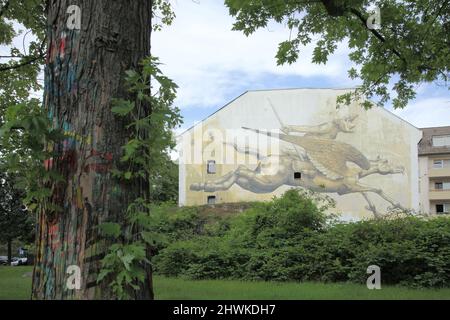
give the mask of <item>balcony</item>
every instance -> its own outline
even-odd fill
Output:
[[[445,167],[443,168],[430,168],[429,170],[429,174],[428,174],[430,178],[446,177],[450,177],[450,167]]]
[[[433,189],[429,191],[429,200],[450,200],[450,190],[441,190]]]

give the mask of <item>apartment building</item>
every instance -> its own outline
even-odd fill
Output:
[[[440,214],[450,213],[450,126],[442,127],[425,128],[421,129],[423,133],[423,137],[419,144],[419,179],[420,201],[420,210],[425,213]]]

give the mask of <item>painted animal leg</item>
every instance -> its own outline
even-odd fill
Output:
[[[364,192],[361,193],[364,198],[368,204],[369,205],[365,208],[370,211],[374,214],[375,218],[380,218],[381,216],[381,215],[377,210],[375,206],[368,196],[368,194]]]
[[[357,185],[351,186],[354,188],[351,188],[351,192],[362,192],[362,193],[366,192],[370,192],[378,194],[378,195],[386,201],[391,204],[393,209],[399,209],[406,212],[410,212],[411,210],[402,206],[399,202],[397,202],[386,194],[380,189],[368,186],[364,186],[360,184],[355,184]]]

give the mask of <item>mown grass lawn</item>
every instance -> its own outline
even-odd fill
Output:
[[[380,290],[369,290],[363,285],[340,283],[333,284],[313,283],[287,283],[234,281],[226,280],[207,280],[195,281],[155,276],[154,283],[156,298],[160,300],[186,299],[205,300],[221,299],[225,300],[232,299],[262,299],[284,299],[288,300],[305,299],[450,299],[450,289],[431,289],[417,290],[398,287],[384,287]],[[29,299],[31,290],[31,277],[32,267],[0,267],[0,300],[9,299]]]
[[[246,299],[277,300],[335,299],[446,299],[450,299],[450,288],[437,290],[431,289],[417,290],[398,287],[386,287],[379,290],[369,290],[366,286],[362,285],[343,283],[326,284],[322,283],[290,283],[268,282],[252,282],[221,280],[207,280],[195,281],[167,278],[157,276],[154,280],[154,287],[156,299],[164,299],[168,300],[181,299],[193,299],[208,300],[221,299],[225,300],[234,299],[242,300]]]
[[[0,266],[0,300],[23,300],[30,299],[31,295],[31,283],[32,279],[31,275],[32,271],[32,267],[28,266],[22,266],[12,267]]]

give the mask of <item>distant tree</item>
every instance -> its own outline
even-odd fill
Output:
[[[0,173],[0,242],[7,243],[8,253],[8,261],[10,264],[12,257],[12,242],[17,239],[29,242],[33,241],[32,238],[34,227],[33,217],[28,212],[22,202],[23,192],[15,188],[13,178],[3,173]]]
[[[178,164],[172,161],[168,155],[163,155],[162,157],[161,166],[159,166],[157,171],[154,176],[151,177],[151,182],[152,186],[151,188],[150,199],[155,202],[176,202],[178,199]]]
[[[409,0],[401,1],[381,0],[375,1],[360,0],[225,0],[231,15],[237,18],[233,29],[242,31],[247,35],[267,26],[270,19],[280,23],[286,23],[291,30],[290,39],[280,43],[276,57],[278,64],[293,63],[299,58],[300,47],[317,40],[313,54],[312,63],[325,64],[340,42],[347,41],[351,52],[348,57],[358,66],[347,71],[351,79],[362,79],[362,86],[353,94],[357,96],[364,95],[368,97],[378,96],[380,105],[391,99],[390,84],[394,83],[393,90],[397,91],[392,103],[395,108],[404,108],[409,100],[415,98],[415,87],[422,83],[439,82],[448,87],[450,59],[450,23],[449,19],[450,0]],[[339,102],[349,102],[353,95],[348,94],[340,97]],[[373,10],[379,8],[380,20],[374,19]],[[381,22],[378,26],[372,22]],[[370,107],[368,101],[365,106]]]

